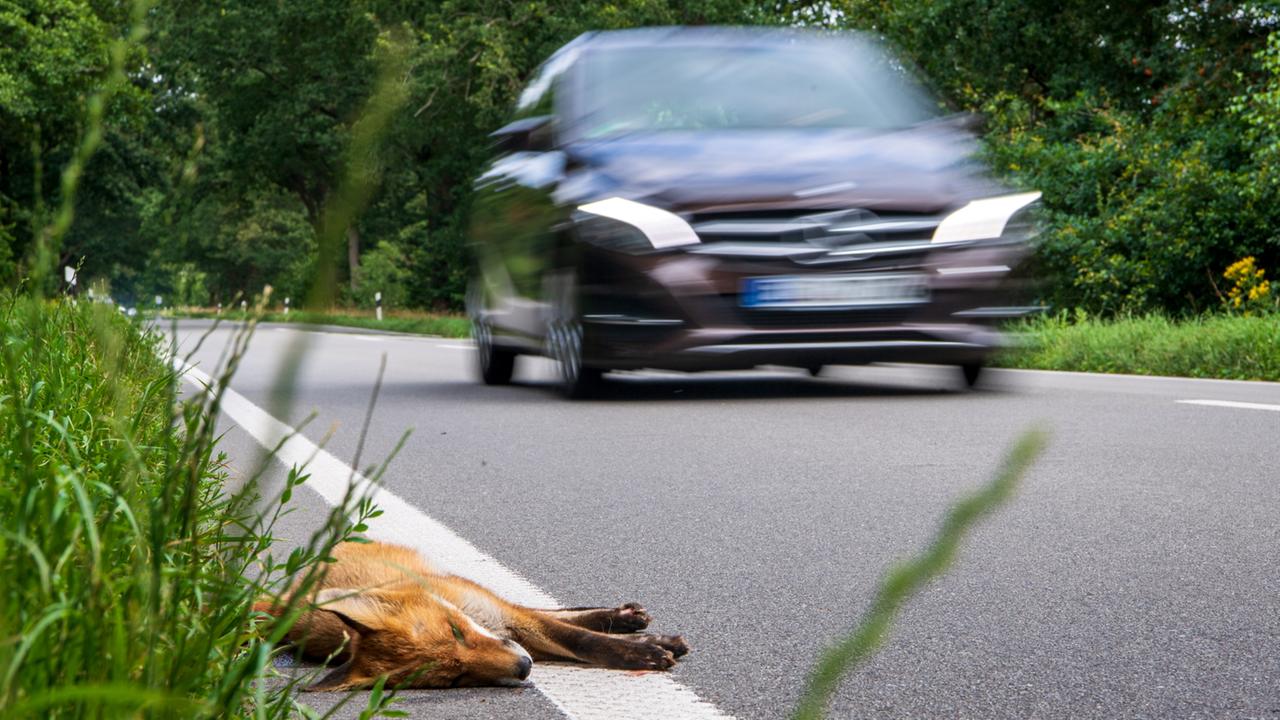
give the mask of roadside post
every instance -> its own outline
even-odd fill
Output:
[[[286,317],[289,314],[290,308],[290,298],[286,297],[284,300],[284,308],[283,312]]]
[[[241,304],[241,310],[242,314],[247,313],[247,300],[242,299]]]
[[[75,268],[71,266],[64,266],[64,279],[67,285],[67,294],[72,295],[77,282],[77,273]]]
[[[156,295],[154,298],[154,303],[158,311],[162,308],[162,296]]]
[[[217,306],[217,314],[221,315],[222,309],[222,303],[218,301]]]
[[[376,318],[380,323],[383,319],[382,300],[382,294],[380,290],[375,293],[376,314]]]

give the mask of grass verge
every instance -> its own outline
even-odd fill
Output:
[[[1131,317],[1111,319],[1081,318],[1071,319],[1065,313],[1031,320],[1010,329],[1024,337],[1024,342],[995,358],[995,365],[1013,368],[1246,380],[1280,381],[1280,314],[1255,316],[1213,315],[1181,320],[1158,316]]]
[[[470,336],[470,323],[464,315],[405,312],[387,313],[380,322],[373,314],[353,311],[327,313],[307,311],[292,311],[287,315],[281,312],[269,312],[259,315],[252,312],[181,309],[163,311],[160,316],[174,318],[220,318],[224,320],[241,321],[252,318],[264,322],[285,322],[314,325],[332,325],[438,336],[449,338],[466,338]]]
[[[264,595],[277,595],[290,576],[312,584],[333,545],[364,529],[363,521],[376,514],[367,498],[349,495],[309,540],[278,558],[273,553],[273,527],[306,475],[296,469],[268,494],[252,476],[234,488],[227,486],[223,460],[216,452],[215,417],[225,388],[251,333],[251,324],[238,336],[212,389],[179,397],[180,376],[161,359],[168,353],[160,335],[146,333],[106,306],[41,300],[0,291],[0,579],[0,717],[144,717],[167,718],[317,716],[297,705],[294,680],[277,676],[272,665],[281,638],[300,610],[289,606],[281,622],[269,622],[251,606]]]

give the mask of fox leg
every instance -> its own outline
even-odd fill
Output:
[[[340,663],[350,659],[353,648],[359,636],[334,613],[322,610],[305,611],[286,634],[284,640],[298,649],[302,657],[306,659],[321,662],[331,658],[336,662]],[[283,609],[271,601],[265,600],[254,604],[254,610],[266,613],[278,618]]]
[[[664,670],[673,666],[677,658],[687,653],[689,648],[682,637],[647,634],[615,635],[586,629],[551,616],[541,611],[532,611],[508,627],[511,637],[527,650],[535,660],[573,660],[614,669]]]
[[[644,629],[650,624],[651,618],[643,607],[636,603],[627,603],[616,608],[588,607],[542,610],[535,610],[556,619],[585,629],[614,634],[634,633]]]

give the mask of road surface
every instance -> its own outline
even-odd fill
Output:
[[[884,571],[926,544],[950,503],[989,478],[1005,450],[1029,426],[1048,429],[1051,443],[1010,505],[979,527],[950,571],[907,607],[878,656],[844,683],[831,708],[832,718],[1280,718],[1280,384],[992,371],[982,392],[963,392],[954,369],[898,367],[839,368],[819,379],[784,369],[702,375],[639,373],[617,377],[606,399],[566,402],[549,392],[552,367],[544,360],[523,360],[513,387],[488,388],[473,381],[474,352],[465,340],[260,326],[231,386],[256,408],[270,409],[281,359],[292,342],[307,342],[292,408],[278,419],[294,425],[315,414],[304,435],[351,463],[382,357],[387,367],[360,465],[388,456],[405,430],[413,431],[383,481],[404,506],[375,521],[372,532],[413,537],[430,518],[475,547],[479,565],[493,561],[559,602],[577,605],[641,601],[657,619],[655,630],[684,633],[694,650],[659,687],[578,674],[565,681],[554,667],[535,666],[531,680],[549,688],[407,692],[402,708],[424,717],[612,717],[628,706],[639,716],[786,717],[818,652],[857,621]],[[319,494],[302,492],[286,531],[302,538],[326,507]],[[229,420],[225,446],[239,472],[251,467],[257,443]],[[191,358],[197,368],[212,369],[231,332],[223,325]],[[176,327],[181,346],[189,351],[210,322],[182,320]]]

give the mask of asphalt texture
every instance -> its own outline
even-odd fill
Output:
[[[673,677],[736,718],[785,718],[819,652],[857,623],[884,572],[928,543],[949,505],[990,478],[1006,450],[1028,427],[1048,430],[1051,443],[1009,505],[976,528],[949,573],[934,582],[902,612],[878,655],[844,681],[830,708],[832,718],[1280,718],[1280,412],[1180,404],[1177,400],[1204,399],[1280,404],[1280,384],[988,370],[979,392],[964,391],[954,368],[904,367],[829,368],[820,379],[787,369],[712,374],[632,373],[615,376],[604,399],[569,403],[552,394],[550,362],[522,358],[513,387],[485,387],[474,380],[474,352],[464,340],[314,331],[267,325],[260,327],[233,380],[233,388],[292,425],[309,418],[305,434],[351,463],[383,358],[386,366],[359,466],[388,457],[406,430],[413,430],[384,477],[388,488],[564,602],[576,606],[641,601],[657,619],[653,629],[684,634],[694,649],[673,671]],[[408,692],[400,706],[416,717],[560,717],[557,709],[533,688]],[[281,530],[287,539],[304,537],[326,510],[317,496],[302,492]],[[297,389],[287,412],[277,407],[281,357],[297,342],[305,343],[302,364],[286,378]],[[230,427],[223,446],[238,473],[256,463],[256,443]],[[225,325],[211,333],[193,359],[212,372],[232,329]],[[175,326],[183,349],[191,349],[210,321],[181,321]],[[333,693],[307,696],[318,707],[335,701]]]

